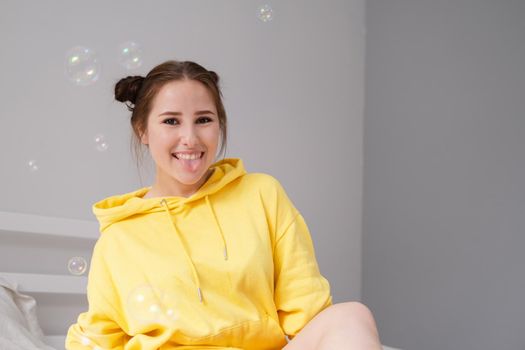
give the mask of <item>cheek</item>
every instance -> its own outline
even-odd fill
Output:
[[[169,146],[169,137],[167,137],[166,133],[158,132],[151,132],[149,135],[149,147],[152,153],[164,153],[167,146],[168,148]]]
[[[158,145],[163,145],[167,143],[171,138],[170,139],[170,134],[164,130],[160,129],[162,130],[156,130],[150,133],[150,141],[153,142]]]
[[[204,135],[209,147],[214,146],[212,147],[217,147],[217,144],[219,141],[220,134],[218,130],[216,129],[208,129],[210,130],[206,130],[206,132]]]

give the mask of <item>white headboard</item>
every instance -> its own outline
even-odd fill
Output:
[[[64,342],[66,333],[69,326],[76,321],[79,313],[87,310],[87,300],[86,296],[87,276],[93,247],[99,235],[99,229],[98,222],[63,218],[49,217],[0,211],[0,276],[18,285],[18,291],[23,294],[27,294],[35,298],[37,305],[37,314],[39,323],[46,337],[46,342],[58,350],[64,349]],[[83,275],[77,276],[69,272],[68,265],[69,258],[77,256],[83,257],[87,263],[86,269]]]

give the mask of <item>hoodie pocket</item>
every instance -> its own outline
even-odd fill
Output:
[[[240,344],[233,344],[245,349],[256,350],[280,350],[287,344],[285,335],[279,323],[269,315],[265,314],[257,321],[246,322],[238,327],[231,329],[230,339],[239,339],[241,340]]]
[[[242,349],[257,350],[281,350],[287,343],[284,332],[280,326],[279,322],[274,319],[269,315],[265,314],[258,320],[248,320],[234,326],[223,329],[218,333],[212,336],[195,339],[186,339],[185,343],[191,345],[201,345],[231,347]]]

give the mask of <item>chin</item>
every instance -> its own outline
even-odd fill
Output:
[[[198,173],[200,174],[193,176],[174,176],[175,179],[179,182],[185,185],[193,185],[198,183],[203,177],[206,173],[206,171],[205,170],[202,174]]]

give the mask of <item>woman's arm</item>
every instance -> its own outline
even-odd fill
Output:
[[[274,272],[275,284],[274,299],[281,326],[291,340],[314,316],[332,304],[329,281],[321,275],[316,258],[313,244],[308,227],[303,217],[290,200],[281,185],[277,182],[277,200],[278,206],[274,254]]]

